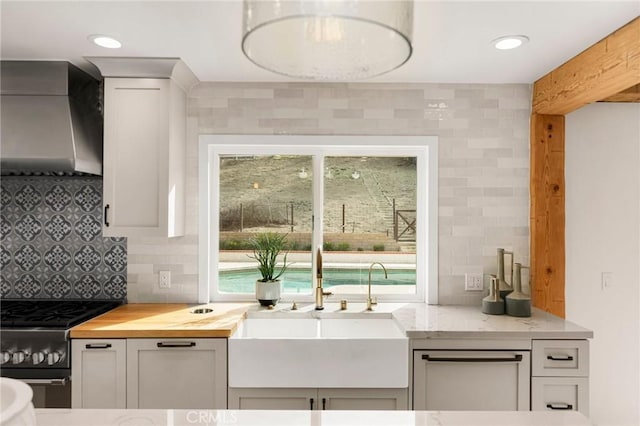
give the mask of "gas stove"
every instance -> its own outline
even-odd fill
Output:
[[[69,368],[69,332],[70,328],[116,307],[121,302],[102,301],[4,300],[0,302],[0,327],[2,331],[0,361],[2,368],[2,373],[10,373],[9,369],[24,369]]]
[[[2,300],[0,304],[0,326],[3,330],[7,328],[32,329],[68,329],[95,316],[99,315],[118,306],[121,302],[105,301],[62,301],[42,300],[38,301],[18,300]]]
[[[110,310],[122,303],[118,301],[88,301],[84,300],[72,301],[40,300],[1,300],[0,305],[0,325],[2,332],[0,343],[0,371],[2,376],[22,379],[35,377],[42,378],[42,370],[49,371],[57,376],[67,374],[70,367],[70,347],[69,330],[74,326]]]
[[[72,327],[121,305],[121,301],[90,301],[20,300],[0,300],[0,376],[20,379],[34,386],[54,386],[58,388],[66,387],[63,403],[42,405],[52,407],[66,407],[69,393],[68,384],[70,377],[71,356],[69,332]]]

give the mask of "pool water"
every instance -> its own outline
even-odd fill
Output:
[[[219,291],[226,293],[253,293],[255,289],[255,281],[260,278],[258,270],[249,270],[219,271]],[[368,269],[323,269],[323,287],[328,288],[338,285],[368,285]],[[310,294],[315,282],[312,284],[313,278],[310,269],[288,269],[281,278],[283,282],[283,292],[288,293],[301,293]],[[416,271],[411,269],[393,270],[388,270],[388,279],[384,279],[383,271],[377,270],[372,274],[372,282],[378,285],[416,285]]]

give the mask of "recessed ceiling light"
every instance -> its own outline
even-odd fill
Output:
[[[529,38],[523,35],[508,35],[510,36],[505,36],[495,39],[491,42],[494,46],[496,48],[500,50],[507,50],[516,48],[528,42]]]
[[[102,35],[90,35],[88,38],[94,43],[99,46],[107,48],[114,49],[120,48],[123,45],[117,40],[108,36]]]

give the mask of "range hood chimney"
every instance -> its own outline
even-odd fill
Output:
[[[102,175],[102,145],[103,121],[100,104],[100,82],[68,62],[60,61],[0,61],[0,170],[1,174],[49,174],[62,175],[85,174]]]

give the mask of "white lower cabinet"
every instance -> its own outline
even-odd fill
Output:
[[[72,339],[72,408],[81,408],[227,409],[227,340],[223,338],[187,339],[176,338],[166,339]]]
[[[226,339],[127,339],[127,408],[152,409],[226,409],[227,375],[227,360]]]
[[[290,388],[229,388],[229,409],[268,410],[304,410],[315,409],[315,404],[317,400],[317,389],[313,388],[302,388],[298,389]]]
[[[126,339],[73,339],[72,344],[72,408],[126,408]]]
[[[408,406],[407,398],[408,394],[408,389],[396,389],[392,388],[382,389],[319,389],[318,394],[319,409],[326,410],[406,410]]]
[[[344,388],[340,389],[326,388],[317,389],[313,388],[229,388],[229,409],[261,409],[284,410],[406,410],[408,390],[391,388],[381,389],[366,389]]]
[[[532,410],[572,410],[579,411],[588,417],[589,411],[589,346],[587,340],[533,340],[532,345]]]
[[[415,350],[413,362],[413,410],[469,410],[528,411],[530,407],[530,351],[518,351],[502,350],[498,351],[480,350],[469,351],[461,350],[450,351],[446,350]]]

